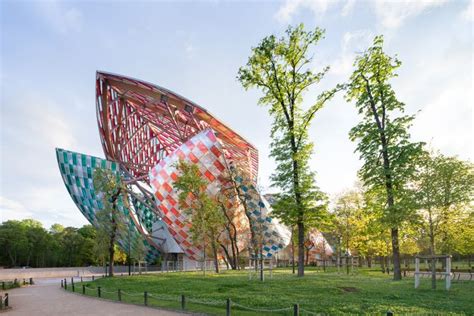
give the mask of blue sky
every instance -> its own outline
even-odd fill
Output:
[[[235,79],[238,68],[246,62],[252,47],[268,34],[282,34],[288,25],[303,22],[308,29],[318,26],[326,29],[326,35],[314,52],[314,69],[330,64],[331,70],[321,84],[307,93],[305,99],[308,106],[318,93],[348,79],[355,53],[364,50],[376,34],[384,34],[386,51],[399,57],[403,63],[393,85],[400,100],[405,102],[409,113],[419,112],[411,132],[414,140],[422,140],[444,153],[473,161],[473,83],[473,6],[471,1],[377,1],[373,0],[317,1],[199,1],[195,2],[123,1],[4,1],[0,3],[1,53],[0,89],[1,94],[0,201],[0,222],[10,219],[36,218],[47,227],[54,223],[77,226],[87,223],[68,195],[56,164],[54,148],[59,147],[103,157],[95,117],[95,70],[102,70],[139,78],[168,88],[202,105],[256,145],[260,153],[260,185],[267,191],[271,191],[269,179],[275,164],[268,156],[269,134],[271,121],[265,108],[257,106],[259,91],[245,91]],[[311,164],[321,188],[332,197],[354,185],[360,163],[347,132],[359,121],[353,105],[345,102],[341,94],[319,112],[309,133],[316,146]]]

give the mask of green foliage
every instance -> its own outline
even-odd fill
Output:
[[[197,165],[180,160],[176,167],[179,173],[177,180],[174,183],[174,187],[178,192],[179,207],[190,217],[189,225],[191,225],[190,230],[192,238],[195,243],[203,245],[204,255],[209,244],[214,252],[214,259],[217,260],[217,251],[218,237],[224,228],[225,220],[223,213],[220,211],[216,200],[210,196],[206,190],[208,182],[202,177]]]
[[[41,223],[29,219],[20,221],[12,220],[4,222],[0,225],[0,266],[22,266],[41,267],[64,266],[80,266],[96,264],[98,259],[94,254],[93,249],[96,239],[95,229],[90,225],[86,225],[79,229],[72,227],[65,228],[59,224],[53,224],[49,231],[42,227]]]
[[[303,259],[305,223],[316,220],[320,214],[321,207],[324,203],[325,197],[315,185],[314,175],[309,166],[309,160],[314,146],[308,137],[308,129],[317,111],[322,108],[325,104],[342,86],[321,93],[311,105],[305,110],[302,105],[303,94],[308,88],[320,82],[330,68],[326,67],[320,72],[313,72],[311,50],[323,38],[324,30],[317,28],[312,31],[306,31],[302,23],[294,28],[289,26],[284,37],[278,38],[273,35],[266,37],[253,49],[246,65],[240,68],[237,77],[245,89],[254,88],[262,89],[263,94],[258,103],[269,107],[269,113],[273,119],[271,134],[272,139],[271,148],[271,155],[277,163],[277,168],[272,177],[273,185],[281,189],[282,193],[277,197],[278,201],[275,206],[275,212],[287,225],[294,225],[298,226],[299,266],[299,276],[304,274]]]
[[[158,298],[149,300],[150,305],[179,310],[181,295],[185,294],[187,311],[198,312],[208,315],[224,315],[226,299],[231,297],[232,303],[232,315],[293,315],[292,305],[298,303],[300,308],[314,313],[328,315],[385,315],[389,310],[399,315],[470,315],[474,309],[474,302],[471,297],[474,289],[474,282],[454,282],[449,292],[443,289],[444,280],[439,280],[440,284],[438,291],[429,289],[429,282],[422,282],[419,289],[414,289],[412,277],[399,282],[390,281],[389,276],[380,273],[379,269],[375,270],[359,269],[358,275],[349,275],[320,272],[308,267],[305,279],[294,277],[289,269],[274,269],[272,278],[267,278],[265,283],[257,281],[249,281],[247,271],[227,271],[207,277],[192,272],[112,278],[104,278],[85,283],[93,289],[87,290],[87,295],[97,296],[96,286],[102,286],[104,296],[109,299],[117,300],[116,290],[120,288],[123,292],[142,294],[135,297],[122,294],[122,299],[128,303],[143,304],[143,291],[147,291]],[[289,311],[276,313],[248,311],[238,307],[237,304],[257,309],[272,309],[289,308]],[[207,302],[208,304],[192,304],[196,301]],[[310,314],[300,310],[302,316]]]
[[[465,237],[459,240],[459,236],[469,235],[472,225],[470,213],[472,213],[472,203],[474,199],[474,166],[471,162],[459,160],[455,157],[448,157],[441,154],[431,153],[425,153],[420,160],[414,183],[415,197],[422,223],[423,232],[429,237],[430,249],[433,254],[437,252],[452,253],[456,247],[462,254],[473,249],[463,249]],[[454,241],[458,239],[459,243]]]
[[[126,231],[128,221],[123,210],[124,205],[129,210],[127,190],[126,186],[121,180],[118,174],[106,169],[95,169],[93,176],[93,180],[94,188],[101,198],[103,206],[101,210],[96,212],[96,219],[97,235],[95,251],[100,258],[105,258],[108,254],[109,270],[109,275],[113,275],[113,262],[115,261],[116,243],[120,235],[124,235]]]
[[[415,116],[403,114],[406,105],[397,99],[395,93],[390,84],[390,80],[397,76],[396,69],[400,67],[401,63],[398,59],[388,56],[383,50],[383,36],[376,36],[373,45],[357,57],[354,64],[355,68],[347,88],[346,97],[348,101],[356,100],[355,105],[362,119],[360,123],[351,129],[349,136],[352,141],[358,141],[356,149],[360,154],[363,165],[359,171],[359,175],[366,188],[383,196],[382,219],[390,225],[394,266],[394,279],[401,279],[399,239],[399,228],[402,223],[407,220],[414,211],[412,196],[407,185],[412,178],[416,167],[416,161],[421,153],[423,144],[411,142],[408,130]]]
[[[357,57],[354,64],[356,68],[350,79],[346,96],[348,101],[355,100],[357,109],[362,118],[361,122],[351,130],[349,134],[352,141],[358,141],[357,150],[360,154],[363,165],[359,172],[360,177],[366,187],[371,189],[383,188],[387,190],[378,190],[379,194],[384,194],[386,200],[393,199],[393,203],[386,203],[383,214],[386,220],[395,227],[405,220],[411,210],[406,199],[406,184],[412,177],[416,164],[413,163],[421,152],[422,143],[411,143],[408,130],[412,123],[415,115],[404,115],[405,104],[397,99],[389,81],[397,76],[396,71],[402,63],[395,57],[387,56],[383,50],[383,36],[376,36],[372,45],[366,52]]]

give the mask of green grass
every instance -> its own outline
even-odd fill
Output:
[[[187,310],[216,315],[224,315],[226,298],[231,298],[232,302],[257,309],[270,309],[291,308],[296,302],[302,309],[313,312],[333,315],[344,314],[385,314],[389,309],[396,314],[461,314],[474,315],[474,281],[454,281],[450,291],[444,290],[444,281],[438,281],[438,290],[430,290],[430,280],[423,279],[420,288],[415,291],[413,278],[408,278],[397,282],[377,270],[359,269],[357,275],[349,275],[320,272],[307,267],[305,278],[297,278],[287,269],[274,270],[272,279],[266,274],[267,279],[263,283],[255,279],[249,280],[248,271],[225,271],[220,274],[209,274],[205,276],[200,273],[192,272],[105,278],[83,283],[87,285],[86,295],[97,296],[97,287],[101,286],[103,298],[117,300],[117,288],[123,290],[122,301],[143,305],[145,290],[153,296],[148,299],[148,305],[179,310],[182,293],[187,297]],[[250,312],[233,305],[232,315],[244,315],[269,314],[262,312]],[[80,283],[75,285],[76,292],[82,292],[82,287]],[[291,315],[292,311],[272,314]],[[132,293],[137,296],[129,296],[124,293]],[[311,315],[302,311],[301,315]],[[191,302],[199,301],[207,304]]]
[[[0,291],[5,290],[21,287],[21,283],[19,281],[15,283],[16,282],[10,281],[0,281]]]

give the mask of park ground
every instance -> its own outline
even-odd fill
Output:
[[[393,281],[390,276],[374,269],[359,269],[354,275],[332,272],[323,272],[309,267],[304,278],[296,278],[289,269],[277,269],[272,271],[272,278],[266,270],[266,281],[260,282],[255,274],[250,280],[248,271],[224,271],[219,274],[209,273],[204,276],[201,272],[186,272],[106,278],[75,284],[75,291],[82,294],[82,285],[86,285],[86,295],[97,296],[97,289],[100,285],[102,298],[117,300],[119,288],[122,294],[122,301],[137,304],[144,304],[144,292],[147,291],[147,304],[151,306],[173,309],[181,309],[181,294],[186,298],[186,310],[214,315],[225,315],[226,299],[230,298],[232,302],[232,315],[244,315],[269,314],[269,310],[283,310],[271,314],[292,315],[294,304],[299,304],[301,315],[313,315],[319,313],[332,315],[347,314],[385,314],[391,310],[395,315],[406,314],[431,314],[474,315],[474,281],[454,281],[450,291],[444,290],[444,280],[438,280],[438,290],[431,290],[430,279],[423,279],[420,288],[414,289],[414,278],[406,278],[401,281]]]
[[[112,302],[71,294],[61,289],[60,285],[60,279],[54,278],[40,278],[36,280],[34,285],[28,285],[17,288],[7,290],[10,298],[10,307],[12,308],[5,311],[0,311],[0,315],[11,316],[22,316],[26,315],[43,316],[89,315],[104,315],[123,316],[127,315],[142,316],[150,316],[154,315],[167,316],[179,316],[184,314],[177,312],[166,311],[147,308],[142,306],[129,305]],[[4,295],[3,294],[0,288],[0,295]]]

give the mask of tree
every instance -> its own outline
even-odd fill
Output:
[[[82,236],[82,243],[79,250],[80,256],[81,265],[91,265],[97,262],[96,258],[94,255],[94,246],[97,234],[96,229],[91,225],[85,225],[77,230],[78,234]]]
[[[10,221],[3,222],[0,228],[0,253],[5,256],[4,262],[8,262],[10,266],[14,267],[20,264],[23,256],[27,249],[28,241],[26,236],[26,232],[21,222],[16,220],[8,220]]]
[[[440,154],[425,153],[420,161],[419,167],[415,178],[416,196],[421,214],[426,224],[426,230],[429,237],[429,244],[430,254],[434,256],[438,247],[436,243],[438,237],[441,237],[440,243],[448,254],[453,247],[449,247],[449,242],[456,238],[447,238],[454,223],[457,223],[456,227],[462,227],[462,223],[458,219],[465,218],[459,211],[467,204],[473,202],[474,186],[474,167],[472,163],[459,160],[455,157],[447,157]],[[436,289],[436,268],[434,262],[432,265],[432,288]]]
[[[264,231],[265,233],[265,221],[263,218],[266,214],[262,213],[263,203],[260,199],[261,194],[254,180],[252,180],[248,170],[247,170],[237,163],[232,164],[227,166],[226,186],[220,190],[228,193],[224,194],[224,198],[236,199],[242,207],[245,215],[249,224],[250,233],[249,240],[249,257],[253,257],[255,261],[255,269],[257,272],[258,266],[258,260],[260,263],[260,280],[264,281],[263,268],[263,247],[265,240]],[[259,216],[253,215],[253,209],[258,206],[260,209]],[[235,245],[238,246],[238,241],[236,237],[235,241]]]
[[[126,189],[125,185],[117,174],[109,170],[103,169],[97,169],[94,171],[93,180],[94,188],[101,196],[103,207],[101,210],[96,213],[98,231],[97,235],[99,243],[106,242],[108,251],[109,272],[109,276],[113,276],[113,270],[115,250],[115,243],[117,242],[118,238],[125,230],[126,220],[121,207],[128,205],[128,198],[126,194]],[[104,245],[99,244],[97,248],[98,250],[104,249]]]
[[[219,211],[217,203],[206,191],[208,183],[202,176],[197,165],[180,160],[176,167],[179,173],[178,177],[174,183],[174,187],[178,192],[179,207],[190,217],[190,223],[192,223],[190,230],[193,241],[202,245],[203,257],[204,265],[206,260],[206,253],[208,245],[210,245],[214,256],[215,271],[219,274],[218,249],[218,238],[223,228],[225,221],[223,214]]]
[[[237,77],[245,89],[256,87],[262,90],[263,94],[259,101],[260,104],[269,106],[269,114],[273,117],[272,132],[271,155],[276,161],[278,167],[272,177],[273,185],[279,187],[282,192],[279,198],[285,200],[284,204],[289,207],[280,210],[279,214],[283,215],[294,223],[298,231],[298,276],[304,276],[304,257],[305,223],[311,216],[311,205],[318,196],[314,194],[317,190],[314,184],[314,174],[309,167],[309,160],[312,153],[313,145],[308,136],[308,129],[317,112],[341,87],[321,93],[308,109],[303,109],[302,102],[303,93],[310,87],[318,83],[330,68],[326,66],[322,71],[314,73],[311,68],[312,59],[310,49],[317,44],[324,34],[324,30],[317,28],[312,31],[305,31],[302,23],[295,28],[289,27],[286,32],[286,36],[278,39],[273,35],[266,37],[253,49],[246,65],[240,68]]]
[[[439,154],[438,155],[426,153],[421,161],[415,180],[416,192],[416,199],[423,214],[426,219],[428,233],[430,241],[430,252],[433,256],[436,252],[436,239],[439,234],[444,234],[443,238],[446,242],[446,229],[443,231],[443,226],[449,225],[449,222],[452,218],[453,208],[459,208],[463,205],[473,201],[474,191],[474,165],[469,162],[460,160],[455,157],[449,157]]]
[[[401,280],[399,240],[399,227],[406,217],[410,210],[405,203],[407,183],[413,174],[415,157],[421,152],[422,144],[411,142],[408,130],[414,118],[410,115],[396,114],[404,112],[405,105],[397,99],[394,91],[389,82],[392,78],[397,76],[395,70],[402,64],[398,59],[388,56],[383,50],[383,36],[377,36],[374,40],[372,47],[357,57],[354,64],[356,68],[351,76],[346,96],[348,101],[355,100],[357,109],[363,120],[351,130],[349,135],[352,141],[358,140],[357,150],[364,164],[358,173],[365,186],[372,188],[379,187],[384,188],[384,220],[391,226],[391,240],[394,265],[394,280]]]
[[[225,261],[230,265],[233,270],[239,268],[241,248],[239,250],[239,242],[242,237],[236,223],[239,219],[239,210],[237,205],[242,205],[249,224],[251,235],[254,236],[253,222],[250,215],[247,196],[243,190],[243,187],[252,185],[249,180],[247,173],[243,167],[236,163],[232,162],[231,164],[225,164],[226,169],[219,180],[224,183],[220,188],[216,201],[225,219],[224,224],[224,229],[222,233],[226,235],[223,239],[229,242],[219,242],[227,260]],[[252,236],[251,238],[251,242],[255,240]]]

